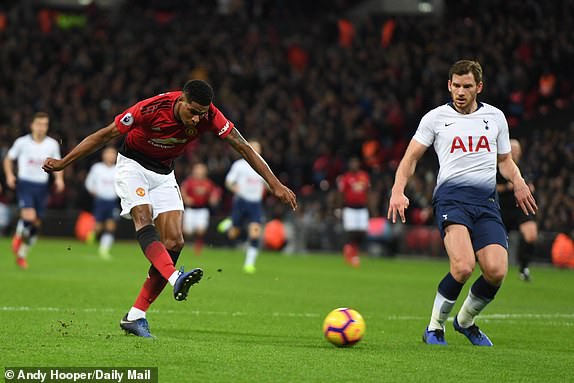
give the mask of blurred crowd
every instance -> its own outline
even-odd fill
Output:
[[[334,214],[335,179],[345,170],[347,157],[359,155],[372,178],[373,189],[370,209],[373,216],[386,215],[386,204],[396,167],[424,112],[449,100],[446,84],[449,66],[459,58],[477,58],[484,67],[485,89],[481,99],[505,111],[513,134],[520,136],[526,149],[522,165],[536,186],[541,210],[541,230],[559,230],[574,226],[573,127],[555,126],[523,131],[523,125],[532,119],[572,107],[574,76],[570,63],[574,62],[574,2],[569,0],[540,3],[533,1],[447,1],[443,16],[405,16],[374,15],[356,19],[350,16],[354,1],[174,1],[157,2],[131,0],[114,9],[102,9],[92,5],[81,10],[45,8],[34,2],[7,1],[0,4],[0,152],[3,156],[15,138],[27,132],[32,113],[41,110],[51,115],[51,135],[61,140],[64,153],[93,131],[110,123],[115,116],[137,101],[167,90],[180,89],[189,78],[204,78],[214,86],[216,104],[247,138],[256,137],[263,143],[263,155],[282,180],[296,190],[302,201],[299,214],[308,220],[325,220]],[[220,184],[236,154],[216,137],[204,136],[177,163],[176,174],[183,179],[194,162],[206,162],[212,178]],[[412,202],[410,221],[417,224],[431,224],[430,199],[436,177],[435,156],[428,154],[419,166],[407,192]],[[80,208],[86,205],[82,185],[88,167],[100,157],[92,156],[66,170],[66,194],[52,197],[52,208]],[[271,200],[268,207],[277,215],[279,207]],[[14,195],[3,194],[10,202]]]
[[[568,126],[558,130],[543,129],[533,132],[531,136],[522,139],[523,144],[527,149],[521,162],[525,176],[535,181],[535,194],[539,207],[538,222],[541,229],[548,231],[560,231],[568,233],[574,233],[574,178],[573,174],[574,164],[574,122]]]

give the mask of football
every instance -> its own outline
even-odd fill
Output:
[[[364,335],[366,327],[365,322],[360,313],[353,309],[349,308],[337,308],[329,313],[326,317],[323,323],[323,332],[327,340],[331,343],[339,347],[348,347],[353,345],[360,341]]]

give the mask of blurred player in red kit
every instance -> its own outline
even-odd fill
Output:
[[[361,165],[360,160],[356,157],[349,159],[347,172],[341,175],[338,180],[338,188],[341,194],[343,207],[342,216],[343,228],[347,236],[343,251],[344,258],[347,263],[355,267],[360,266],[359,250],[368,230],[369,217],[368,206],[368,196],[370,188],[370,178],[367,172],[361,170]]]
[[[204,237],[209,225],[210,209],[218,204],[221,198],[222,193],[222,189],[215,184],[212,180],[208,178],[208,169],[206,165],[202,163],[198,163],[193,166],[191,176],[185,179],[181,186],[181,191],[185,209],[183,221],[183,230],[185,235],[189,238],[194,237],[194,251],[196,256],[200,256],[204,241]]]
[[[48,173],[62,170],[76,160],[91,153],[117,137],[126,136],[118,155],[116,167],[115,189],[121,201],[121,217],[133,219],[137,239],[146,257],[151,263],[146,280],[133,306],[120,322],[120,327],[128,333],[144,337],[152,337],[146,317],[146,312],[168,283],[173,286],[174,298],[179,301],[186,299],[190,287],[200,281],[204,272],[198,268],[185,272],[174,267],[184,244],[182,225],[184,206],[174,172],[174,161],[185,149],[188,144],[208,132],[215,134],[233,147],[268,183],[271,193],[295,210],[297,206],[295,194],[278,180],[265,161],[246,141],[231,121],[226,118],[212,102],[213,90],[209,84],[201,80],[191,80],[186,83],[182,91],[171,91],[140,101],[115,117],[113,122],[89,135],[61,159],[47,158],[42,167]]]

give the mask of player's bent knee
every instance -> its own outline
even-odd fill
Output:
[[[506,257],[500,258],[491,257],[482,260],[481,265],[481,269],[482,273],[487,281],[494,285],[500,285],[504,279],[507,273],[508,269],[508,265]]]
[[[115,221],[111,220],[107,220],[104,225],[107,231],[114,232],[116,230],[116,226]]]
[[[38,217],[37,218],[36,210],[32,208],[23,208],[21,211],[21,217],[23,220],[30,221],[36,221]]]
[[[460,265],[455,267],[451,267],[451,273],[456,280],[460,282],[463,282],[467,280],[472,276],[473,270],[474,268],[468,265],[467,265],[462,266]]]
[[[483,274],[485,279],[492,284],[497,286],[501,284],[505,277],[507,273],[507,268],[505,267],[501,267],[499,268],[490,268],[492,269],[483,270]]]
[[[256,223],[252,223],[249,227],[249,236],[252,238],[257,238],[260,236],[261,232],[261,225]]]
[[[177,251],[181,251],[183,249],[185,242],[183,236],[182,236],[178,238],[169,238],[165,239],[162,241],[167,250]]]
[[[523,234],[524,239],[527,243],[532,244],[536,242],[538,236],[536,231],[528,231],[524,233]]]
[[[520,225],[520,231],[524,239],[527,243],[532,243],[536,241],[538,236],[538,232],[536,223],[533,221],[527,221]]]
[[[240,232],[239,228],[233,227],[229,229],[228,234],[228,238],[232,240],[236,239],[239,236]]]

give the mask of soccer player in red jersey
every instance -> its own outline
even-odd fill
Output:
[[[184,234],[188,237],[195,236],[194,251],[196,256],[200,256],[203,245],[204,237],[209,224],[210,208],[215,206],[219,203],[222,193],[222,189],[215,184],[212,180],[208,178],[208,170],[206,165],[202,163],[198,163],[193,166],[191,176],[185,179],[181,186],[181,191],[185,209],[183,220],[183,228]]]
[[[349,160],[347,172],[340,176],[338,180],[338,188],[341,194],[343,202],[342,218],[344,231],[347,233],[347,241],[343,249],[344,258],[346,262],[355,267],[360,266],[359,250],[368,230],[369,216],[367,205],[370,186],[370,178],[367,172],[360,169],[360,161],[356,156]]]
[[[201,80],[191,80],[186,83],[182,91],[167,92],[139,102],[115,117],[113,122],[88,136],[74,148],[62,159],[46,158],[42,168],[49,173],[62,170],[76,160],[93,152],[115,138],[125,136],[117,158],[115,188],[121,201],[122,216],[133,220],[137,239],[146,257],[151,263],[147,278],[133,306],[120,322],[120,327],[128,333],[144,337],[152,337],[146,317],[146,312],[168,282],[173,286],[174,298],[179,301],[185,299],[191,286],[202,278],[203,271],[197,268],[187,272],[176,270],[175,263],[184,244],[182,228],[183,203],[173,168],[174,161],[184,150],[187,144],[208,132],[215,134],[231,145],[267,182],[270,192],[293,209],[297,208],[296,195],[278,180],[263,158],[251,147],[231,121],[226,118],[212,102],[213,90],[209,84]]]

